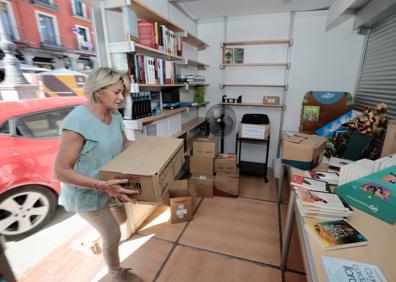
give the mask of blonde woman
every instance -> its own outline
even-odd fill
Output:
[[[108,68],[99,68],[91,73],[88,77],[84,88],[84,92],[89,101],[85,104],[77,107],[64,119],[62,126],[62,136],[55,166],[55,172],[62,185],[59,202],[68,211],[76,212],[99,232],[103,240],[103,255],[113,281],[142,281],[139,277],[125,268],[121,268],[118,249],[121,236],[119,224],[126,222],[126,213],[122,202],[134,201],[134,195],[137,191],[126,189],[120,186],[128,180],[122,179],[105,181],[99,180],[99,168],[107,163],[120,153],[128,144],[123,128],[122,117],[118,111],[129,91],[130,85],[128,78]]]

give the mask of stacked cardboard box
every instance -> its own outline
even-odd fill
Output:
[[[193,155],[190,159],[190,171],[192,175],[190,181],[196,187],[197,196],[202,197],[213,197],[214,168],[214,159],[216,155],[216,141],[212,139],[202,138],[198,138],[193,141]]]
[[[214,164],[215,162],[215,173],[216,173],[214,185],[214,194],[218,196],[224,196],[233,197],[238,196],[239,192],[239,170],[237,167],[236,158],[236,154],[218,154],[215,159]]]

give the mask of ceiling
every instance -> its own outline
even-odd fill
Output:
[[[277,13],[295,11],[303,11],[327,9],[334,0],[167,0],[180,8],[193,19],[206,19],[227,16],[242,16],[267,13]]]

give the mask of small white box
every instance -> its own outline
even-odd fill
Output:
[[[238,132],[239,138],[244,138],[262,140],[267,140],[269,136],[270,130],[270,125],[268,124],[247,124],[241,123]]]

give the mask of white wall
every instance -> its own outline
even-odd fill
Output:
[[[287,107],[284,126],[285,130],[298,130],[300,121],[301,104],[305,93],[312,90],[323,90],[346,91],[354,94],[357,79],[360,66],[364,40],[364,36],[358,34],[353,28],[353,18],[327,32],[324,31],[326,24],[327,11],[320,12],[308,12],[296,14],[294,30],[294,43],[292,49],[292,56],[291,60],[292,64],[289,80],[290,87],[287,98]]]
[[[348,21],[329,32],[325,32],[325,26],[327,18],[327,11],[297,13],[295,17],[291,63],[292,67],[289,76],[289,90],[287,94],[284,129],[291,130],[298,130],[303,95],[309,90],[339,90],[353,92],[358,72],[363,41],[363,37],[359,36],[352,29],[352,22]],[[220,46],[221,41],[273,39],[287,39],[289,34],[290,15],[285,13],[240,17],[229,17],[226,38],[224,38],[224,24],[223,19],[217,19],[200,21],[198,25],[198,36],[211,46],[198,54],[199,61],[208,63],[210,68],[203,72],[209,84],[206,96],[211,106],[221,101],[222,91],[219,86],[223,79],[223,72],[219,68],[222,58],[222,52]],[[285,70],[281,68],[271,67],[247,67],[243,68],[226,68],[224,80],[229,83],[283,83]],[[282,62],[286,61],[287,47],[280,45],[273,46],[245,46],[245,62]],[[270,160],[276,156],[279,141],[280,109],[244,107],[233,107],[238,123],[244,113],[267,113],[271,123],[271,135]],[[236,97],[241,94],[245,102],[261,102],[263,95],[275,95],[282,96],[282,89],[270,88],[226,88],[225,92],[228,97]],[[243,147],[243,160],[262,162],[265,156],[265,146],[248,144]],[[226,137],[225,152],[235,152],[235,129],[234,132]]]

